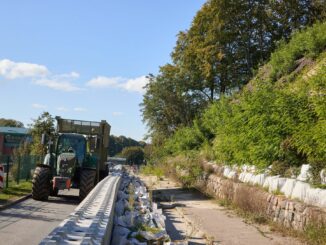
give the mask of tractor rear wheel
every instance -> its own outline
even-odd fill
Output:
[[[80,178],[79,197],[82,201],[84,199],[93,188],[95,184],[96,172],[95,170],[88,169],[84,169],[81,171]]]
[[[50,193],[50,168],[42,167],[36,167],[35,171],[34,172],[32,183],[32,195],[33,199],[38,200],[47,200]]]

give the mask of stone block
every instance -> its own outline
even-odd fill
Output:
[[[288,206],[289,204],[288,209],[288,210],[293,211],[295,210],[295,207],[293,202],[289,202]]]
[[[306,207],[304,204],[299,203],[295,203],[295,210],[301,213],[303,212]]]
[[[275,197],[273,201],[275,206],[279,205],[278,204],[279,198],[277,197]]]
[[[291,226],[291,222],[287,219],[285,219],[283,223],[284,226],[288,228],[292,227]]]
[[[279,206],[281,209],[285,209],[287,202],[286,200],[282,200],[279,204]]]

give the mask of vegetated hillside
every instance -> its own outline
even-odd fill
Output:
[[[287,169],[306,163],[311,163],[315,181],[318,182],[318,174],[321,169],[326,167],[326,23],[318,23],[313,26],[294,34],[288,43],[283,42],[271,56],[270,61],[259,69],[256,76],[238,93],[228,97],[222,97],[205,111],[202,116],[194,121],[194,126],[180,128],[165,144],[165,156],[187,154],[191,151],[201,152],[207,158],[211,158],[219,162],[227,164],[251,164],[264,168],[272,164],[274,173],[285,174]]]
[[[133,147],[137,146],[139,147],[143,147],[147,144],[145,142],[141,141],[137,141],[131,138],[128,138],[124,136],[118,136],[110,135],[109,142],[109,156],[115,156],[120,153],[121,153],[124,148],[129,147]]]

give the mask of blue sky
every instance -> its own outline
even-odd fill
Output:
[[[145,76],[150,73],[156,74],[160,66],[170,61],[170,54],[175,44],[177,32],[188,29],[194,16],[203,4],[205,0],[124,0],[88,1],[74,0],[36,1],[5,0],[0,3],[0,117],[16,119],[27,125],[43,111],[49,111],[53,116],[58,115],[62,117],[95,121],[105,119],[112,125],[111,133],[115,135],[123,135],[141,140],[146,132],[146,127],[142,124],[139,104],[142,100],[142,87],[146,82]]]

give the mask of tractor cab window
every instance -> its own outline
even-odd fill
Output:
[[[86,142],[85,138],[81,137],[77,137],[69,135],[61,135],[58,142],[58,154],[60,154],[65,152],[69,153],[67,152],[75,153],[79,164],[81,164],[84,160],[85,155],[86,151]]]

